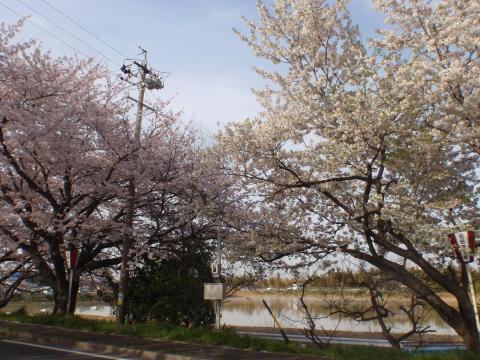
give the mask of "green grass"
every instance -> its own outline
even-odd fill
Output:
[[[218,345],[243,349],[321,356],[337,360],[472,360],[476,359],[480,360],[480,356],[466,351],[456,351],[428,353],[407,353],[393,349],[362,346],[331,346],[326,349],[321,349],[311,344],[290,343],[288,345],[281,341],[267,340],[249,336],[242,336],[229,329],[219,333],[205,328],[190,329],[170,326],[156,323],[118,325],[114,322],[99,320],[92,320],[75,317],[57,317],[49,315],[39,315],[29,316],[21,312],[8,315],[0,314],[0,319],[17,321],[36,324],[57,326],[80,330],[98,331],[106,333],[126,335],[140,337],[156,338],[166,340],[179,341],[210,345]]]

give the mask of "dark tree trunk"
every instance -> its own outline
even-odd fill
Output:
[[[54,306],[53,315],[60,316],[66,315],[67,311],[68,303],[68,288],[67,271],[64,264],[64,260],[57,248],[55,248],[51,250],[52,252],[52,260],[54,267],[54,288],[53,286],[54,293]]]
[[[63,287],[58,287],[54,289],[54,308],[52,314],[56,316],[61,316],[66,315],[67,311],[68,291],[68,289]]]
[[[461,315],[464,320],[464,323],[460,331],[456,329],[458,334],[462,337],[467,348],[472,351],[480,352],[480,343],[479,336],[478,332],[476,328],[476,322],[473,307],[469,299],[463,299],[463,301],[459,300],[459,310]]]
[[[462,335],[461,336],[468,350],[475,352],[480,352],[480,343],[477,332],[473,329],[469,329],[469,330],[466,334]]]

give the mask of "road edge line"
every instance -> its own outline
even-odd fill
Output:
[[[68,346],[85,351],[98,351],[107,353],[112,352],[119,352],[124,353],[129,356],[140,357],[146,360],[204,360],[204,359],[187,355],[170,354],[159,351],[152,351],[126,347],[123,347],[110,344],[102,344],[85,341],[79,341],[62,338],[51,338],[37,334],[34,334],[30,332],[22,332],[4,328],[10,337],[18,338],[24,340],[28,340],[38,344],[46,344]]]

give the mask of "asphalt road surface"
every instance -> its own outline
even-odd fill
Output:
[[[97,354],[59,347],[31,344],[26,342],[14,340],[0,340],[0,359],[5,360],[54,360],[58,359],[81,360],[96,360],[101,359],[122,360],[128,358],[110,355]]]

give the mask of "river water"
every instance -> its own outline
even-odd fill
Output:
[[[224,304],[222,310],[222,324],[237,326],[268,327],[274,327],[274,321],[261,301],[264,298],[284,328],[304,328],[306,323],[304,313],[297,297],[293,295],[285,295],[263,294],[258,294],[233,297]],[[377,332],[381,331],[376,321],[366,322],[358,322],[352,319],[338,315],[327,316],[329,312],[328,306],[318,298],[311,296],[305,299],[307,304],[318,329],[363,332]],[[79,302],[76,313],[82,315],[109,317],[113,315],[111,307],[99,302]],[[10,312],[24,305],[28,313],[44,313],[51,312],[52,303],[27,302],[25,303],[12,303],[2,309],[2,312]],[[454,331],[447,325],[433,312],[429,312],[425,318],[424,326],[429,325],[436,334],[449,335],[455,335]],[[388,322],[394,332],[402,332],[408,330],[410,326],[406,316],[402,315],[400,311],[396,316]]]
[[[272,318],[262,303],[263,298],[272,310],[274,314],[279,320],[282,326],[286,328],[304,328],[306,325],[306,319],[304,311],[297,297],[290,295],[272,296],[270,295],[262,297],[257,295],[251,297],[247,296],[237,297],[233,298],[224,305],[224,310],[222,314],[222,321],[228,325],[245,326],[274,327],[274,323]],[[381,330],[376,321],[364,322],[359,322],[351,318],[345,317],[339,314],[327,316],[330,311],[329,306],[317,298],[309,297],[305,301],[311,314],[315,321],[317,329],[363,332],[380,332]],[[450,335],[456,334],[435,312],[431,311],[426,314],[423,326],[430,326],[430,329],[435,330],[435,334]],[[401,332],[410,330],[410,324],[406,315],[398,310],[395,317],[387,321],[387,324],[392,327],[392,332]]]

